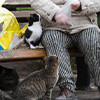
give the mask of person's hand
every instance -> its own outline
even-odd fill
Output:
[[[71,26],[72,25],[68,23],[69,17],[68,19],[67,15],[62,12],[55,14],[54,18],[56,22],[60,24],[67,25]]]
[[[80,0],[75,0],[71,5],[71,6],[73,10],[78,10],[79,8],[80,10],[81,4]]]

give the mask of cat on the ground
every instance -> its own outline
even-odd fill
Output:
[[[16,88],[13,93],[9,95],[2,91],[0,91],[0,97],[4,99],[2,100],[32,100],[30,99],[35,100],[37,100],[43,96],[44,95],[46,96],[46,100],[51,100],[52,91],[56,84],[58,80],[58,57],[56,56],[46,56],[43,58],[45,63],[45,68],[42,69],[38,71],[32,73],[23,80]]]

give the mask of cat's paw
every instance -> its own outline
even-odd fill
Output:
[[[39,46],[35,46],[31,45],[30,48],[31,49],[35,49],[39,48]]]
[[[36,47],[32,45],[30,45],[30,49],[36,49]]]

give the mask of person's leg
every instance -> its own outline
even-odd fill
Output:
[[[64,33],[59,31],[49,30],[50,31],[46,31],[43,33],[42,42],[42,43],[46,50],[48,56],[49,55],[54,55],[58,56],[59,60],[59,80],[57,84],[61,89],[62,90],[65,88],[69,90],[70,91],[75,92],[75,83],[73,81],[73,74],[71,69],[70,60],[69,54],[67,48],[71,47],[72,46],[72,42],[68,35]]]
[[[85,61],[88,65],[88,66],[90,69],[91,74],[94,79],[95,83],[96,86],[100,86],[100,33],[94,28],[91,28],[87,29],[81,32],[79,36],[78,43],[78,47],[80,51],[82,51],[85,56]]]
[[[77,75],[76,86],[76,90],[87,90],[91,89],[90,86],[90,72],[89,68],[85,62],[84,59],[84,57],[76,57],[77,71]]]

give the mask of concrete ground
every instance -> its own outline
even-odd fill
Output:
[[[96,87],[94,85],[92,81],[91,83],[90,87],[91,86],[93,90],[78,90],[77,89],[76,94],[79,100],[99,100],[98,97],[99,99],[99,94]],[[60,91],[58,87],[56,86],[53,91],[52,98],[52,100],[54,100],[57,95],[58,97],[58,95]],[[45,97],[40,98],[42,99],[38,99],[41,100],[45,100]]]
[[[79,100],[98,100],[99,96],[99,94],[96,87],[95,88],[92,82],[91,84],[93,88],[93,90],[78,90],[77,89],[76,94]],[[58,87],[55,87],[53,91],[52,100],[54,100],[54,98],[58,95],[60,90],[59,89]],[[45,99],[40,99],[43,100]]]
[[[2,65],[6,67],[12,68],[13,67],[16,69],[20,78],[20,80],[24,78],[30,73],[35,70],[37,70],[41,67],[43,67],[42,64],[36,64],[38,63],[36,62],[41,63],[41,61],[23,61],[21,62],[16,62],[4,63],[0,63]],[[94,89],[92,90],[87,90],[89,91],[83,90],[77,90],[76,92],[77,97],[78,95],[79,100],[98,100],[99,96],[99,94],[96,87],[94,85],[92,81],[90,86]],[[60,91],[58,87],[55,87],[53,91],[52,98],[52,100],[54,100],[54,98],[58,95]],[[43,98],[39,99],[41,100],[45,100],[44,96]],[[75,78],[77,77],[76,73],[75,76],[74,74]]]

